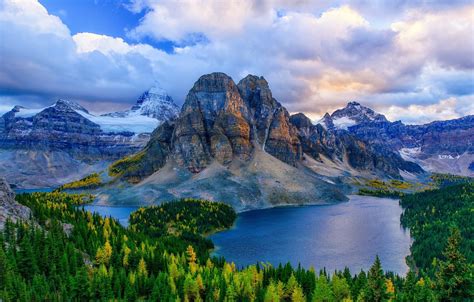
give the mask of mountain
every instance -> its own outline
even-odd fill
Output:
[[[374,112],[374,111],[355,102],[349,102],[345,108],[335,111],[332,115],[327,114],[319,123],[329,129],[344,129],[377,149],[386,149],[398,153],[406,160],[416,162],[427,171],[460,174],[473,177],[474,171],[470,168],[474,161],[474,116],[468,116],[457,119],[445,121],[437,121],[423,125],[406,125],[399,121],[390,122],[382,115]]]
[[[347,187],[342,182],[344,177],[381,175],[400,178],[399,171],[404,169],[414,173],[423,171],[418,165],[404,161],[399,154],[389,151],[385,154],[378,152],[351,134],[327,130],[320,125],[314,125],[303,115],[290,116],[287,110],[273,97],[267,81],[262,77],[248,75],[237,84],[225,73],[211,73],[199,78],[189,92],[178,118],[164,123],[154,131],[146,147],[135,155],[119,160],[109,167],[109,173],[119,180],[131,183],[126,190],[120,190],[121,194],[114,194],[118,191],[117,182],[98,191],[100,200],[105,203],[128,203],[132,201],[139,203],[148,203],[180,197],[195,197],[226,201],[239,210],[281,204],[324,203],[345,200],[344,192]]]
[[[333,126],[328,126],[324,127],[320,124],[313,125],[308,117],[301,113],[290,116],[290,121],[299,129],[299,139],[302,144],[303,152],[308,155],[313,159],[320,163],[319,170],[313,163],[315,173],[326,174],[321,168],[321,163],[323,168],[329,168],[324,163],[330,162],[338,167],[340,171],[352,171],[352,175],[360,175],[361,172],[370,172],[383,178],[385,177],[400,178],[400,171],[417,174],[424,172],[418,165],[405,160],[397,153],[383,147],[375,148],[370,144],[356,137],[347,131],[339,130]],[[362,120],[363,116],[357,115]]]
[[[102,116],[118,117],[123,118],[129,117],[144,116],[156,119],[162,123],[162,122],[176,118],[179,114],[179,107],[174,102],[172,98],[167,94],[165,90],[156,85],[155,85],[139,97],[135,105],[130,109],[125,111],[103,114]]]
[[[149,140],[151,132],[164,121],[170,118],[175,118],[178,112],[177,107],[169,96],[163,91],[152,88],[141,96],[133,107],[122,114],[94,115],[80,105],[71,101],[61,99],[50,106],[38,109],[32,109],[16,106],[0,118],[0,174],[8,177],[9,181],[21,187],[47,187],[61,184],[104,168],[112,161],[142,149]]]

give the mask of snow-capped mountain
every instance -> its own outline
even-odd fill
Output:
[[[379,114],[367,107],[361,105],[360,103],[352,101],[348,103],[346,107],[337,110],[330,115],[328,113],[318,122],[328,129],[334,128],[347,130],[350,127],[358,124],[370,122],[388,122],[384,115]]]
[[[44,186],[55,185],[71,178],[77,178],[77,173],[91,172],[92,167],[105,165],[100,163],[105,161],[109,162],[138,151],[147,143],[153,130],[165,121],[176,116],[178,108],[162,89],[153,88],[143,94],[131,109],[120,113],[100,115],[95,115],[80,105],[72,101],[60,99],[50,106],[34,109],[17,106],[0,117],[0,174],[8,175],[10,182],[22,184],[26,186]],[[50,179],[29,177],[29,181],[37,179],[40,183],[24,184],[21,177],[25,175],[45,175],[47,170]]]
[[[142,94],[138,99],[135,105],[131,109],[124,111],[105,114],[102,116],[121,117],[128,117],[140,115],[150,117],[158,120],[162,122],[168,120],[175,119],[179,113],[179,107],[174,102],[172,98],[167,94],[165,90],[156,85]]]
[[[330,115],[326,114],[318,123],[330,130],[345,130],[360,139],[368,143],[375,148],[386,148],[398,153],[406,160],[416,162],[428,171],[459,174],[474,176],[474,129],[474,116],[468,116],[457,119],[445,121],[438,121],[423,125],[406,125],[399,121],[392,122],[387,120],[384,115],[378,113],[356,102],[349,102],[347,106],[334,112]]]

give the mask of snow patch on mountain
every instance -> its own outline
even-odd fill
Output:
[[[33,116],[47,108],[45,108],[33,109],[20,106],[15,106],[12,110],[12,112],[14,112],[15,117],[20,118],[28,118]]]
[[[421,154],[421,147],[416,147],[412,148],[401,148],[399,151],[400,156],[405,160],[409,161],[413,161],[417,156]]]
[[[105,115],[97,116],[81,111],[76,110],[76,112],[94,123],[99,125],[104,132],[115,133],[125,132],[142,133],[150,133],[161,124],[161,121],[151,117],[140,115],[129,115],[122,117],[107,116]]]
[[[340,117],[333,119],[333,123],[336,128],[346,130],[351,126],[352,126],[356,124],[356,121],[346,116],[341,116],[343,117]]]

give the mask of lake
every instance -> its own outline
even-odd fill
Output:
[[[214,234],[210,238],[217,248],[213,254],[217,256],[224,256],[226,260],[235,262],[239,267],[254,264],[260,261],[276,265],[289,262],[296,266],[299,262],[306,268],[313,267],[318,270],[324,267],[329,271],[342,270],[347,265],[353,273],[369,269],[377,254],[381,258],[383,269],[403,275],[409,270],[404,258],[409,254],[411,241],[409,230],[404,230],[400,225],[400,215],[402,211],[397,200],[364,196],[350,196],[349,202],[320,206],[281,207],[240,213],[235,225],[232,229]],[[91,204],[83,206],[85,210],[116,218],[122,225],[127,226],[130,213],[139,208],[135,206],[106,206]],[[35,190],[16,190],[22,192],[39,191]]]
[[[123,226],[127,227],[129,223],[129,219],[130,213],[138,209],[138,206],[107,206],[90,204],[88,205],[79,206],[90,212],[95,212],[105,217],[110,216],[118,220]]]
[[[12,190],[16,193],[15,194],[29,193],[40,192],[50,192],[54,190],[54,188],[36,188],[32,189],[14,189]]]
[[[362,196],[350,196],[350,201],[333,205],[319,206],[283,207],[245,212],[240,214],[233,228],[210,236],[217,248],[214,254],[218,256],[224,256],[226,260],[235,262],[237,266],[244,266],[256,263],[260,261],[274,264],[291,262],[294,266],[300,263],[304,267],[308,268],[312,266],[318,270],[324,267],[329,271],[342,270],[347,265],[354,274],[362,269],[367,271],[374,261],[376,254],[380,257],[384,269],[403,275],[409,270],[405,262],[405,258],[409,253],[411,241],[409,230],[404,230],[400,225],[400,215],[402,211],[397,200]]]

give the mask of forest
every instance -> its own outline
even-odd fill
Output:
[[[474,264],[474,182],[468,182],[455,185],[437,190],[432,190],[410,195],[403,196],[400,201],[401,206],[405,209],[401,217],[401,222],[403,226],[410,229],[410,233],[414,241],[411,247],[411,257],[417,267],[431,273],[436,269],[438,260],[445,246],[446,241],[450,235],[453,228],[459,230],[461,237],[465,239],[460,242],[460,250],[470,264]]]
[[[90,196],[58,192],[23,194],[16,196],[19,202],[31,208],[33,217],[30,222],[7,223],[0,237],[0,299],[4,301],[141,301],[466,301],[472,298],[473,265],[472,258],[472,229],[473,185],[460,185],[402,198],[401,205],[406,208],[402,221],[405,226],[412,228],[415,241],[413,252],[413,268],[404,278],[383,270],[383,265],[377,257],[369,272],[351,272],[347,270],[331,272],[282,264],[276,267],[262,263],[243,268],[239,268],[223,259],[209,256],[212,245],[205,235],[232,225],[236,217],[234,210],[226,204],[192,199],[178,200],[158,206],[139,209],[131,215],[129,228],[125,228],[114,219],[85,211],[80,205],[90,201]],[[429,231],[433,216],[445,223],[442,236],[436,237],[440,246],[429,254],[429,266],[421,255],[429,237],[425,231]]]

